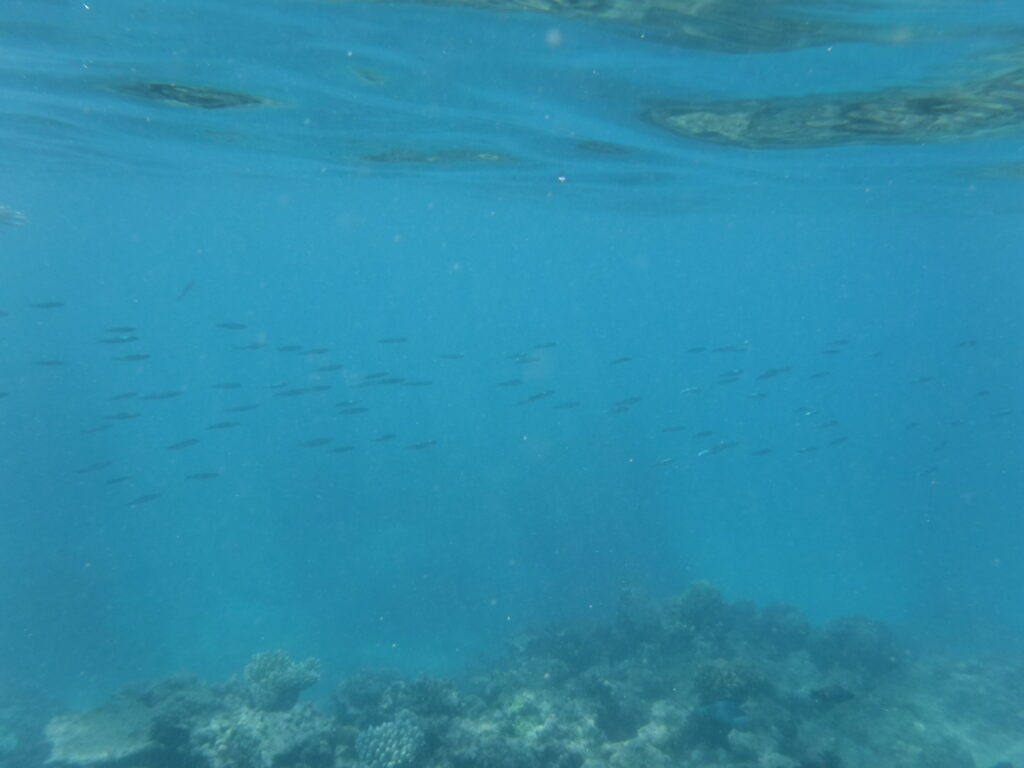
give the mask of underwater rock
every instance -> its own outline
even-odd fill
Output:
[[[437,763],[447,763],[458,768],[533,768],[538,765],[547,768],[578,768],[601,741],[586,699],[544,689],[527,688],[506,690],[501,702],[480,712],[475,718],[458,718],[445,735]]]
[[[615,628],[626,642],[649,642],[660,630],[661,618],[661,607],[650,594],[642,590],[633,588],[625,589],[620,593],[616,614]]]
[[[729,732],[726,740],[730,751],[741,759],[756,761],[758,768],[796,768],[798,764],[795,760],[778,752],[780,748],[772,736],[762,732],[758,733],[747,730],[734,729]]]
[[[194,723],[223,707],[218,693],[189,677],[175,677],[146,686],[129,687],[121,691],[100,707],[86,711],[61,714],[50,720],[45,729],[45,736],[50,746],[49,764],[69,768],[73,766],[102,768],[125,765],[133,767],[153,765],[173,754],[177,746],[174,734],[187,733]]]
[[[943,692],[943,698],[946,707],[970,715],[995,730],[1011,733],[1024,731],[1024,656],[1007,663],[990,659],[983,663],[975,660],[967,660],[952,664],[941,658],[924,659],[922,664],[933,683],[939,683]],[[1024,764],[1024,743],[1022,743],[1014,761],[1018,768]],[[996,751],[994,757],[1004,758],[1009,756],[1006,752]]]
[[[545,673],[556,680],[564,679],[579,674],[597,664],[607,657],[608,649],[600,640],[581,630],[556,627],[547,627],[542,631],[519,639],[512,649],[516,662],[526,671],[535,666],[538,660],[549,666]]]
[[[852,700],[857,696],[852,691],[838,684],[830,684],[814,689],[810,692],[809,697],[815,704],[822,705],[832,705],[841,704]]]
[[[311,704],[296,706],[287,712],[265,711],[244,707],[217,715],[204,726],[193,732],[190,739],[192,752],[211,768],[277,768],[281,766],[302,766],[306,768],[329,768],[334,762],[334,731],[331,721],[323,716]]]
[[[694,688],[700,701],[704,704],[726,700],[741,703],[752,695],[765,691],[769,688],[767,679],[760,671],[748,664],[717,658],[700,665],[694,680]]]
[[[457,722],[447,736],[444,748],[445,762],[457,768],[477,768],[482,765],[491,768],[531,768],[536,764],[536,755],[529,746],[518,740],[510,740],[496,730],[482,729],[478,723],[468,719]]]
[[[172,765],[193,768],[269,768],[289,763],[309,768],[328,768],[333,760],[335,735],[332,723],[310,706],[294,706],[288,711],[266,711],[249,707],[255,686],[256,697],[272,705],[298,696],[298,691],[308,683],[315,663],[296,664],[279,653],[257,656],[247,685],[205,686],[193,678],[172,678],[152,685],[127,688],[96,709],[59,715],[51,720],[44,731],[50,747],[49,765],[61,768],[165,768]]]
[[[784,604],[774,603],[767,606],[762,610],[759,620],[759,631],[765,641],[772,646],[782,655],[792,653],[805,647],[812,630],[810,623],[798,608]]]
[[[407,742],[412,738],[419,746],[412,750],[420,758],[429,757],[430,753],[445,740],[455,718],[469,713],[473,707],[468,697],[449,680],[425,677],[412,680],[401,679],[395,673],[363,671],[339,684],[334,696],[337,718],[340,761],[356,755],[364,767],[371,760],[387,760],[386,751],[396,749],[398,745],[389,746],[384,743],[389,734],[396,735],[402,728],[406,729]],[[411,734],[418,729],[423,739]],[[400,759],[402,755],[392,754],[392,759]]]
[[[7,684],[0,686],[0,768],[17,768],[42,765],[50,751],[44,739],[44,726],[60,709],[58,703],[37,688]]]
[[[720,634],[729,626],[730,608],[721,592],[708,581],[696,581],[681,596],[671,599],[666,609],[669,625],[695,635]]]
[[[637,730],[635,739],[647,743],[667,754],[674,754],[683,744],[682,739],[685,734],[684,727],[688,717],[689,713],[669,700],[658,700],[650,708],[650,721]]]
[[[606,739],[613,741],[621,741],[635,737],[640,728],[650,721],[651,713],[651,702],[669,694],[671,686],[644,664],[631,660],[613,665],[603,664],[595,666],[584,674],[566,690],[569,694],[590,702],[595,724]]]
[[[738,730],[745,730],[751,727],[751,719],[737,702],[729,700],[716,700],[693,709],[685,723],[685,740],[697,744],[720,746],[725,746],[731,734]]]
[[[388,689],[394,684],[403,682],[398,672],[362,670],[341,681],[335,690],[334,699],[337,716],[340,721],[362,727],[380,719],[385,707],[385,698],[388,694]]]
[[[420,718],[420,725],[429,733],[443,726],[443,721],[464,713],[467,709],[467,703],[458,688],[449,680],[425,677],[412,680],[401,679],[396,673],[362,671],[343,681],[335,692],[334,698],[338,720],[347,726],[364,728],[395,716],[402,711],[410,712]]]
[[[289,709],[296,704],[301,691],[315,684],[320,679],[320,666],[318,660],[310,658],[300,663],[294,661],[285,653],[281,651],[259,653],[252,658],[245,668],[244,675],[250,699],[255,708],[270,711],[281,711]]]
[[[861,617],[846,617],[829,622],[812,641],[810,650],[813,659],[823,670],[837,667],[864,674],[870,677],[884,674],[897,668],[901,661],[901,655],[888,629],[879,622]]]
[[[610,768],[671,768],[675,763],[671,758],[651,743],[641,738],[635,738],[627,741],[612,745],[607,762]]]
[[[407,711],[419,717],[422,725],[428,720],[453,717],[465,710],[465,704],[459,691],[451,681],[435,678],[424,677],[409,681],[396,681],[387,687],[381,700],[381,710],[391,715]]]
[[[60,715],[52,719],[45,728],[45,735],[52,748],[48,764],[65,768],[103,768],[133,764],[149,764],[161,747],[150,735],[154,716],[135,699],[121,696],[96,709]]]
[[[975,760],[959,740],[951,736],[947,737],[925,745],[918,758],[915,768],[975,768]]]

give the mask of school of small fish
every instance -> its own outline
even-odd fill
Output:
[[[839,415],[810,402],[775,402],[773,390],[782,381],[805,380],[816,387],[834,372],[819,363],[853,357],[864,362],[881,358],[881,351],[860,349],[860,343],[841,337],[804,356],[802,363],[788,362],[750,368],[743,365],[754,347],[748,340],[729,344],[690,346],[682,343],[673,355],[682,370],[705,371],[677,388],[676,402],[653,401],[643,393],[642,353],[608,354],[605,361],[606,376],[623,385],[623,373],[636,369],[637,376],[626,378],[635,391],[598,403],[576,392],[555,390],[549,377],[530,376],[531,368],[549,364],[561,352],[558,342],[547,340],[525,345],[521,351],[489,355],[506,366],[508,378],[480,379],[478,385],[491,391],[498,408],[519,409],[549,409],[567,419],[622,419],[644,408],[646,425],[663,413],[671,414],[653,431],[676,442],[669,455],[636,463],[659,470],[679,471],[683,459],[709,459],[724,455],[764,462],[781,451],[776,446],[749,438],[740,424],[708,424],[701,403],[722,407],[723,397],[764,402],[763,407],[786,414],[797,440],[780,440],[788,454],[798,456],[839,449],[851,441],[867,437],[845,430]],[[335,360],[336,350],[328,344],[273,343],[271,332],[234,319],[223,319],[210,329],[215,338],[223,338],[223,353],[246,352],[277,355],[294,360],[293,381],[199,381],[169,389],[110,392],[96,411],[95,421],[76,426],[81,435],[96,435],[145,418],[151,409],[192,397],[241,397],[219,409],[226,416],[153,446],[156,450],[184,455],[196,446],[245,427],[254,412],[301,398],[323,416],[321,432],[290,443],[289,448],[345,456],[370,446],[387,444],[411,453],[425,452],[443,442],[443,434],[401,435],[401,431],[382,431],[358,444],[346,428],[353,420],[387,416],[389,392],[429,391],[441,369],[456,367],[460,376],[473,377],[473,354],[444,348],[431,352],[437,371],[366,370],[354,361]],[[115,503],[137,508],[163,499],[173,488],[148,486],[118,460],[89,458],[69,470],[123,490]],[[146,346],[143,324],[131,321],[97,329],[95,341],[109,364],[135,369],[151,365],[159,358],[158,350]],[[1010,408],[988,408],[990,389],[964,394],[979,405],[973,419],[1009,417]],[[72,301],[42,298],[26,303],[22,311],[55,315],[69,312]],[[232,470],[228,461],[223,466],[194,468],[181,478],[188,481],[215,480]],[[374,339],[381,347],[402,348],[418,343],[414,336],[392,335]],[[980,342],[971,338],[950,344],[950,355],[972,355]],[[32,366],[66,371],[73,362],[52,358],[25,361]],[[17,386],[0,392],[0,409],[17,407]],[[922,375],[905,382],[908,389],[935,386],[934,376]],[[192,293],[195,281],[188,281],[172,301],[180,302]],[[934,467],[920,473],[928,478],[936,473]],[[918,422],[907,422],[905,430],[915,430]],[[0,322],[12,312],[0,310]],[[541,379],[547,386],[530,386]],[[792,386],[783,393],[792,398]]]

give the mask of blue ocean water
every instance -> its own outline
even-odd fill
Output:
[[[886,41],[813,44],[747,52],[681,44],[644,28],[578,15],[387,3],[10,0],[4,4],[0,136],[0,430],[0,681],[41,687],[75,706],[94,703],[120,684],[186,670],[223,678],[267,648],[320,657],[333,676],[370,666],[443,673],[492,655],[523,628],[609,614],[624,586],[666,595],[706,578],[734,599],[796,604],[816,621],[852,613],[879,619],[922,646],[1021,650],[1024,491],[1021,125],[988,135],[841,146],[741,147],[677,136],[643,117],[653,103],[962,87],[1019,59],[1020,10],[1010,3],[845,8],[854,19],[884,29]],[[204,109],[150,96],[143,83],[173,83],[258,96],[264,106]]]

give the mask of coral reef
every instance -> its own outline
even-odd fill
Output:
[[[268,768],[286,765],[321,768],[332,765],[335,739],[332,722],[310,706],[293,703],[319,667],[313,659],[298,665],[281,652],[259,654],[247,665],[244,685],[236,681],[220,686],[208,686],[191,677],[175,677],[150,685],[129,687],[115,694],[108,702],[92,710],[60,714],[50,720],[43,731],[51,752],[47,764],[61,768],[163,768],[177,765],[200,768]],[[282,711],[281,703],[289,701],[293,704]],[[264,708],[251,706],[258,701]]]
[[[738,703],[767,688],[768,682],[758,670],[749,665],[720,658],[716,658],[702,664],[697,670],[694,682],[694,686],[700,701],[706,704],[724,700]]]
[[[46,725],[45,734],[52,746],[50,762],[62,765],[87,766],[99,766],[132,762],[142,763],[153,762],[160,747],[149,735],[154,721],[148,709],[129,697],[125,696],[116,698],[99,709],[57,716]]]
[[[1024,664],[914,656],[880,623],[854,617],[814,627],[795,609],[774,604],[761,610],[746,602],[729,603],[711,584],[698,583],[680,597],[661,603],[635,591],[625,593],[615,617],[605,623],[545,629],[516,640],[502,662],[459,681],[364,672],[345,678],[335,690],[333,717],[296,699],[319,675],[316,660],[297,663],[281,652],[257,655],[246,668],[243,678],[215,687],[184,677],[122,691],[97,710],[55,716],[45,728],[51,768],[562,768],[934,768],[1010,768],[1024,765]],[[9,763],[12,768],[35,768],[44,762],[39,758]]]
[[[272,768],[279,766],[327,767],[332,765],[334,754],[334,732],[332,723],[311,705],[297,705],[288,711],[264,711],[243,707],[218,714],[191,735],[192,754],[211,768]]]
[[[298,700],[300,693],[318,682],[320,677],[319,661],[315,659],[308,659],[300,663],[294,662],[285,652],[276,651],[259,654],[253,657],[245,668],[244,674],[253,707],[268,711],[282,711],[290,709]]]
[[[355,748],[360,761],[365,768],[411,768],[423,752],[425,747],[425,735],[415,715],[408,710],[402,710],[392,719],[375,726],[370,726],[359,733],[356,739]]]
[[[155,765],[168,756],[178,754],[180,745],[197,723],[226,706],[220,690],[206,687],[192,677],[175,677],[147,686],[133,686],[120,691],[101,707],[86,711],[61,714],[51,719],[45,728],[45,736],[51,747],[49,763],[61,766]]]
[[[828,624],[813,642],[810,649],[815,661],[825,668],[838,667],[857,672],[868,678],[877,676],[896,669],[901,664],[901,654],[887,628],[879,622],[860,617],[849,617],[836,620]]]

